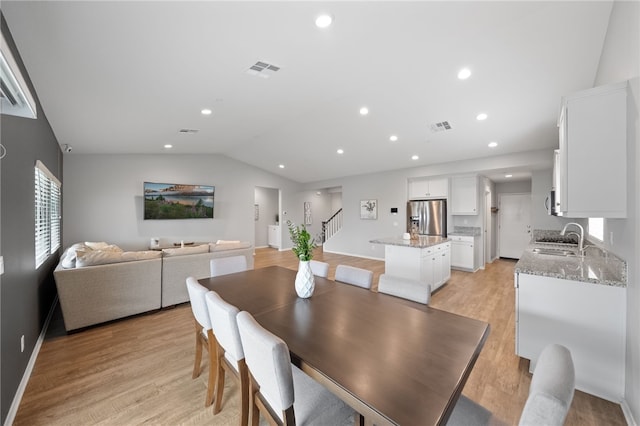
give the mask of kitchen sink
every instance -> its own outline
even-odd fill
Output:
[[[537,254],[551,255],[560,256],[575,256],[578,254],[574,251],[566,249],[544,248],[534,248],[532,251]]]

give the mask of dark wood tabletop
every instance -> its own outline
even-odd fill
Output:
[[[428,425],[445,423],[459,396],[489,333],[489,324],[369,290],[315,277],[316,289],[310,299],[299,299],[294,290],[295,271],[275,266],[201,280],[201,284],[219,293],[227,302],[251,313],[261,325],[284,340],[290,348],[294,362],[299,361],[302,369],[324,384],[363,415],[368,424]]]

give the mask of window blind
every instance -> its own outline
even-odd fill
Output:
[[[61,239],[61,185],[58,179],[38,160],[35,167],[35,262],[36,268],[43,264],[46,259],[60,247]]]

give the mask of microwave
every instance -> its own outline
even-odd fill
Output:
[[[555,190],[551,190],[545,200],[545,207],[549,215],[558,216],[558,212],[556,202],[556,197]]]

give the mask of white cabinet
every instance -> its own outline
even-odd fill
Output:
[[[430,284],[433,291],[443,285],[451,276],[450,269],[450,245],[448,242],[425,248],[420,248],[390,245],[385,245],[385,273],[391,275],[417,280]]]
[[[268,246],[276,248],[280,248],[281,244],[281,239],[280,226],[278,225],[269,225],[268,228]]]
[[[417,199],[440,198],[447,198],[448,194],[448,187],[449,183],[447,178],[442,179],[418,179],[409,181],[409,199]]]
[[[453,215],[478,215],[478,180],[476,176],[471,176],[469,177],[453,177],[451,180],[451,209]]]
[[[558,121],[559,131],[559,153],[556,173],[560,184],[556,191],[557,203],[562,216],[580,218],[591,217],[624,218],[627,214],[627,138],[626,134],[627,120],[627,84],[625,82],[586,90],[563,98],[561,113]]]
[[[516,297],[516,354],[531,361],[529,370],[533,371],[538,357],[542,349],[550,343],[558,343],[567,347],[571,352],[575,367],[576,379],[576,388],[618,403],[624,395],[626,288],[527,274],[515,273]]]
[[[474,262],[475,246],[475,236],[450,236],[451,242],[451,256],[450,263],[452,268],[473,271],[475,270]]]

